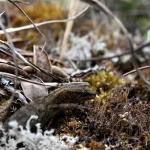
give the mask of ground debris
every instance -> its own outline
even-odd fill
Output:
[[[32,150],[38,148],[43,150],[56,149],[71,148],[66,145],[69,137],[72,144],[71,150],[141,150],[150,149],[150,64],[150,55],[149,51],[150,43],[150,33],[149,26],[135,27],[138,21],[148,22],[148,13],[149,3],[143,2],[119,1],[114,5],[115,0],[106,0],[106,4],[98,0],[80,0],[74,7],[74,0],[67,0],[59,1],[53,0],[49,2],[46,0],[40,1],[30,0],[29,5],[25,2],[20,2],[8,0],[8,3],[4,2],[0,2],[0,120],[3,124],[6,131],[0,127],[0,148],[9,149],[10,147],[14,150],[19,148]],[[55,147],[51,146],[51,140],[48,136],[53,137]],[[58,139],[56,135],[60,138],[64,135],[63,141]],[[134,27],[129,27],[130,23]],[[140,30],[145,27],[144,31]],[[147,34],[146,40],[144,35]],[[132,20],[133,24],[128,20]],[[56,129],[52,133],[52,129]]]

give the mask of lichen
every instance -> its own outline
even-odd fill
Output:
[[[17,150],[15,149],[22,150],[39,150],[37,149],[44,150],[56,150],[54,149],[61,150],[66,150],[70,148],[78,139],[77,137],[73,137],[66,135],[61,136],[57,135],[53,135],[54,130],[49,130],[51,131],[45,130],[43,134],[41,127],[40,129],[40,124],[37,124],[36,127],[37,132],[36,133],[32,133],[30,130],[30,122],[32,119],[36,119],[39,117],[35,116],[31,116],[31,117],[28,121],[25,129],[21,126],[15,121],[13,121],[9,122],[9,127],[8,132],[4,131],[4,130],[1,124],[0,129],[0,134],[1,132],[0,142],[0,149],[3,150]]]

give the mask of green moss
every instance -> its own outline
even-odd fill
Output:
[[[102,71],[96,74],[92,75],[85,80],[88,82],[89,82],[93,90],[95,90],[98,94],[95,99],[97,101],[104,102],[107,98],[108,94],[109,96],[109,91],[113,88],[120,85],[124,85],[126,82],[125,80],[115,75],[111,72]]]
[[[90,83],[90,84],[94,90],[101,93],[101,91],[108,91],[113,88],[119,85],[121,85],[125,83],[125,80],[115,75],[111,72],[102,71],[94,75],[92,75],[85,80]]]
[[[143,32],[147,27],[148,29],[149,25],[150,19],[146,18],[142,18],[138,20],[137,19],[137,24],[141,29]]]

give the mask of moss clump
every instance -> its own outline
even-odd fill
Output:
[[[46,3],[42,1],[40,1],[31,5],[25,6],[22,8],[30,17],[34,22],[40,22],[48,20],[61,19],[63,19],[65,15],[65,13],[58,5],[49,3]],[[28,19],[22,14],[19,12],[17,12],[17,15],[13,18],[12,23],[13,26],[19,26],[24,25],[30,23]],[[59,24],[54,24],[54,25],[56,28],[60,28],[62,26]],[[59,25],[59,27],[57,26]]]
[[[117,86],[122,85],[123,85],[127,82],[125,80],[117,76],[111,72],[102,71],[98,73],[90,76],[86,79],[87,83],[88,81],[92,87],[92,89],[96,91],[98,94],[98,95],[95,100],[98,101],[96,100],[103,102],[101,101],[105,101],[108,95],[109,91]]]
[[[63,10],[59,5],[50,3],[47,3],[43,1],[39,1],[39,2],[31,4],[32,5],[23,6],[22,8],[26,13],[32,20],[34,23],[38,23],[50,20],[60,20],[66,18],[66,11]],[[46,25],[39,29],[46,35],[46,36],[48,39],[50,35],[50,38],[58,39],[61,35],[61,31],[64,30],[65,26],[63,23],[53,23],[55,24],[50,24]],[[11,19],[11,25],[14,27],[23,26],[31,23],[27,18],[27,17],[23,15],[20,11],[17,11]],[[38,34],[34,32],[29,30],[29,31],[22,32],[22,35],[20,32],[21,37],[26,40],[32,42],[32,44],[34,44],[38,42],[39,40]]]
[[[125,84],[126,81],[123,79],[115,75],[111,72],[102,71],[96,74],[92,75],[85,80],[90,83],[93,89],[100,93],[103,91],[108,91],[113,88],[119,85],[121,85]]]

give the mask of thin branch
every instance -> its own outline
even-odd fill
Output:
[[[3,30],[5,34],[6,38],[9,43],[9,47],[11,51],[13,59],[15,66],[15,73],[16,77],[19,75],[18,74],[18,68],[17,70],[18,67],[16,58],[15,47],[11,39],[10,35],[6,32],[5,27],[2,22],[1,20],[0,21],[0,26]],[[1,19],[1,16],[3,13],[0,15],[0,18]],[[16,82],[14,82],[17,83],[17,78],[16,79]],[[15,84],[15,88],[16,88],[16,84]],[[13,95],[13,97],[14,97],[14,96]]]
[[[32,20],[20,6],[15,2],[11,0],[8,0],[8,1],[21,11],[24,16],[31,22],[34,27],[43,38],[44,39],[44,43],[42,49],[43,50],[45,48],[46,44],[46,37],[45,36],[41,31],[35,24]]]
[[[53,78],[54,79],[61,81],[59,82],[65,82],[63,81],[68,82],[68,79],[65,79],[61,77],[57,76],[50,72],[46,72],[45,70],[40,68],[32,63],[26,60],[25,57],[24,57],[14,48],[13,50],[18,58],[22,61],[27,65],[35,69],[36,70],[40,71],[49,76]],[[0,42],[1,42],[6,45],[10,50],[11,48],[11,46],[7,43],[3,41],[0,40]]]
[[[106,57],[97,56],[99,57],[94,57],[87,59],[78,60],[72,59],[72,61],[97,61],[110,60],[114,58],[117,58],[122,57],[127,55],[131,55],[131,53],[132,52],[128,51],[126,52],[112,56]],[[148,42],[140,46],[134,50],[135,52],[136,53],[140,51],[144,48],[150,46],[150,42]]]
[[[13,2],[22,4],[29,5],[30,3],[31,2],[27,2],[18,0],[14,0]]]
[[[51,82],[53,83],[49,82],[42,83],[34,81],[21,77],[18,76],[17,78],[14,74],[12,74],[4,72],[0,72],[0,74],[2,77],[6,77],[14,80],[16,78],[21,81],[28,82],[30,83],[39,85],[44,86],[48,88],[55,87],[57,87],[65,85],[75,84],[79,84],[88,85],[86,86],[90,85],[86,82],[77,82],[63,83]]]
[[[138,71],[135,69],[133,70],[132,70],[122,75],[124,76],[124,77],[134,73]],[[142,70],[150,69],[150,66],[144,66],[137,69]]]
[[[146,80],[140,71],[139,69],[138,71],[138,66],[136,60],[136,55],[135,53],[133,44],[130,36],[128,31],[122,23],[111,11],[107,6],[100,1],[98,0],[80,0],[90,4],[91,5],[95,7],[97,7],[103,11],[105,13],[115,20],[116,23],[118,24],[125,35],[125,36],[128,41],[130,47],[130,51],[132,56],[133,61],[132,62],[134,67],[142,80],[149,86],[150,86],[150,82]]]
[[[40,23],[36,23],[34,24],[37,28],[38,27],[50,24],[59,23],[65,23],[69,21],[75,20],[76,19],[83,14],[89,9],[89,6],[87,7],[80,12],[74,16],[70,18],[66,19],[58,20],[53,20],[45,21]],[[34,28],[33,24],[29,24],[30,25],[22,26],[23,27],[10,28],[6,29],[7,34],[8,33],[12,33],[25,30],[33,29]],[[0,30],[0,35],[3,35],[4,33],[4,31],[2,30]]]

